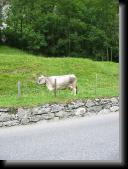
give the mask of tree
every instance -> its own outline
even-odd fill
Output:
[[[109,1],[101,0],[51,0],[15,0],[9,0],[10,8],[7,20],[8,27],[5,32],[7,39],[7,44],[32,52],[39,54],[41,53],[50,56],[56,56],[85,57],[89,57],[93,59],[100,60],[106,60],[118,55],[118,7],[119,5],[117,1],[113,0],[107,0]]]

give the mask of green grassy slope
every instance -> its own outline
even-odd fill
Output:
[[[69,101],[75,99],[82,99],[90,97],[96,97],[117,96],[119,92],[118,90],[119,72],[119,67],[118,63],[108,62],[98,62],[87,59],[77,58],[53,58],[39,57],[32,55],[26,53],[20,50],[4,46],[0,46],[0,107],[5,106],[30,106],[38,104],[48,103],[55,102],[62,102]],[[76,74],[78,81],[78,96],[73,96],[69,90],[58,91],[56,98],[53,93],[49,92],[46,87],[36,84],[36,78],[41,74],[50,76],[51,75]],[[17,83],[19,79],[21,82],[21,97],[17,99]],[[96,81],[96,73],[97,75],[97,84]],[[97,85],[97,90],[96,88]]]

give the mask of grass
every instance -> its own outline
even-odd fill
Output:
[[[59,58],[51,57],[47,58],[42,56],[36,56],[29,54],[17,49],[4,46],[0,46],[0,107],[11,107],[28,106],[32,106],[41,104],[46,103],[63,102],[67,102],[75,99],[96,98],[101,97],[105,97],[118,96],[119,92],[118,90],[119,72],[119,67],[118,63],[108,62],[100,62],[82,58],[69,58],[71,57],[63,58]],[[41,86],[36,83],[36,78],[41,74],[50,76],[51,75],[76,74],[78,81],[78,95],[73,96],[69,90],[62,90],[57,92],[57,96],[55,98],[54,93],[49,92],[45,86]],[[21,96],[19,99],[17,96],[17,83],[19,79],[21,82]],[[97,85],[96,83],[96,73],[97,74]],[[96,90],[96,85],[98,86]]]

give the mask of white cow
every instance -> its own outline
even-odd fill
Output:
[[[74,74],[70,74],[68,75],[55,76],[51,76],[47,77],[42,75],[43,76],[38,77],[37,82],[39,84],[45,84],[47,87],[49,91],[59,90],[60,89],[64,89],[68,88],[72,90],[75,96],[77,93],[77,80],[75,75]]]

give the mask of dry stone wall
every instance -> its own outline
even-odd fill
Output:
[[[50,120],[54,121],[55,120],[59,120],[68,118],[72,118],[90,116],[100,114],[104,114],[112,112],[116,112],[119,111],[119,97],[114,97],[112,98],[104,98],[89,100],[91,99],[83,100],[78,100],[65,104],[47,104],[40,106],[29,108],[19,108],[15,109],[9,108],[0,108],[0,127],[6,127],[18,125],[24,125],[28,124],[35,123],[42,120],[50,121]]]

